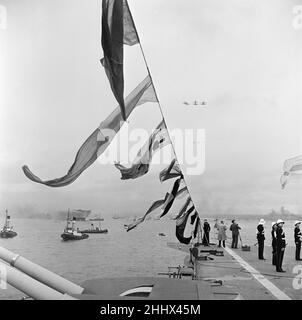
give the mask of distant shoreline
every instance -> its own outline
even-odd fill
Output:
[[[235,215],[232,217],[223,215],[217,216],[212,216],[208,218],[219,219],[230,219],[228,220],[237,219],[256,220],[261,218],[265,220],[273,220],[273,221],[277,220],[281,218],[285,220],[297,220],[302,218],[302,215],[294,214],[276,214],[274,215],[270,214],[262,215],[258,215],[252,214],[254,215],[247,214],[249,215]]]
[[[214,219],[223,220],[258,220],[261,218],[265,219],[263,220],[268,220],[275,221],[281,218],[284,220],[302,220],[302,215],[294,214],[287,215],[289,214],[281,215],[282,214],[271,215],[254,215],[256,214],[250,215],[236,215],[232,216],[228,215],[228,216],[224,215],[210,216],[200,216],[201,220],[206,219],[216,220]],[[65,221],[67,217],[49,216],[42,215],[28,216],[16,215],[12,218],[19,219],[17,218],[26,219],[32,219],[50,220]],[[128,216],[116,218],[109,216],[108,215],[107,219],[122,220],[132,219],[133,217],[132,216]],[[81,222],[90,221],[89,218],[88,220],[78,221]],[[164,220],[166,219],[161,219]]]

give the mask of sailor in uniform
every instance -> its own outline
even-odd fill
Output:
[[[302,260],[300,257],[301,246],[302,238],[302,234],[300,229],[301,221],[295,221],[294,238],[296,246],[295,258],[297,262]]]
[[[272,228],[271,232],[272,240],[272,265],[276,265],[276,234],[277,224],[276,222],[272,222]]]
[[[286,247],[285,234],[283,228],[284,222],[282,219],[278,219],[277,223],[276,236],[276,271],[279,272],[285,272],[282,268],[282,264],[284,255],[285,247]]]
[[[258,250],[258,258],[261,260],[265,260],[263,255],[264,249],[264,245],[265,235],[264,226],[265,222],[264,219],[260,219],[259,223],[257,227],[257,232]]]

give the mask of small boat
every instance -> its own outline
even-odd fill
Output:
[[[102,220],[99,220],[99,227],[94,227],[94,225],[95,224],[91,223],[91,228],[89,229],[81,230],[78,232],[85,234],[95,234],[108,233],[108,229],[101,229],[100,222]]]
[[[159,236],[167,236],[163,233],[158,233]]]
[[[88,234],[82,233],[79,232],[66,229],[65,229],[61,236],[64,241],[73,240],[79,240],[86,239],[90,236]]]
[[[12,238],[18,235],[17,234],[14,230],[13,232],[13,226],[11,226],[9,225],[10,221],[10,215],[9,217],[8,212],[6,209],[6,213],[5,222],[4,226],[0,232],[0,238]]]
[[[75,226],[75,219],[73,218],[72,222],[69,218],[69,212],[68,210],[67,222],[66,226],[62,234],[61,233],[61,237],[64,241],[73,240],[81,240],[86,239],[90,236],[89,235],[85,233],[81,233],[78,229],[78,227],[76,231]]]

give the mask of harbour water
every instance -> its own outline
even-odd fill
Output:
[[[175,235],[175,221],[167,219],[147,221],[128,233],[124,228],[124,223],[130,223],[126,220],[106,218],[101,227],[109,230],[108,234],[91,234],[87,240],[63,242],[60,237],[65,225],[65,221],[34,219],[20,219],[14,218],[12,222],[14,229],[18,232],[18,236],[12,239],[0,239],[0,246],[19,254],[28,259],[74,282],[79,284],[88,279],[107,277],[136,276],[157,276],[159,272],[166,272],[168,266],[176,266],[184,262],[185,253],[167,247],[167,242],[177,242]],[[241,233],[242,243],[252,246],[256,243],[256,232],[257,220],[237,220],[242,229]],[[0,299],[21,299],[25,295],[10,286],[6,289],[0,289]],[[286,221],[284,228],[288,246],[294,246],[293,233],[293,227],[294,221]],[[266,246],[270,246],[271,239],[270,235],[271,221],[266,221]],[[212,229],[210,235],[210,242],[217,242],[213,219],[209,219]],[[76,222],[79,229],[89,226],[89,222]],[[228,239],[226,244],[230,244],[231,231],[227,231]],[[226,226],[230,226],[231,222],[226,220]],[[161,232],[166,236],[158,236]]]

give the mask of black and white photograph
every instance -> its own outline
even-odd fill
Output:
[[[0,307],[6,309],[4,301],[22,301],[23,308],[34,300],[95,300],[95,317],[86,315],[85,319],[110,318],[128,318],[153,315],[203,315],[202,301],[246,300],[259,301],[302,300],[302,0],[4,0],[0,0]]]

